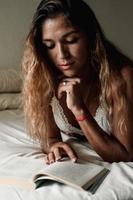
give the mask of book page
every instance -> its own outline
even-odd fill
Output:
[[[46,178],[45,175],[47,175],[53,178],[54,178],[54,180],[79,188],[84,188],[84,187],[87,183],[87,187],[92,184],[94,180],[95,180],[97,175],[105,169],[103,166],[95,165],[97,164],[87,162],[83,160],[80,159],[76,162],[78,163],[72,163],[72,161],[68,160],[61,162],[56,162],[46,168],[37,175],[34,179],[35,183],[38,180]],[[47,178],[48,179],[48,176]]]
[[[104,166],[105,168],[110,169],[111,165],[110,163],[103,161],[103,159],[91,148],[90,144],[87,143],[87,140],[86,142],[82,141],[78,140],[80,139],[74,138],[70,138],[65,141],[73,148],[76,153],[78,157],[86,161],[97,164],[98,165]]]

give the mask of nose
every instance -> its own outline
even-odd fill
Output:
[[[65,59],[69,57],[70,55],[69,48],[64,44],[58,44],[57,47],[57,55],[59,59]]]

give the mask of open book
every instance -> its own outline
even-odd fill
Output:
[[[34,181],[36,185],[36,188],[50,184],[53,180],[54,182],[56,181],[60,183],[67,184],[70,186],[75,187],[73,188],[88,190],[88,188],[91,192],[95,192],[99,184],[107,174],[109,170],[105,168],[104,167],[93,163],[87,162],[85,160],[79,159],[78,160],[76,163],[74,163],[66,158],[67,159],[59,162],[56,162],[50,165],[42,170],[34,177]]]
[[[6,167],[4,164],[3,170],[1,166],[0,181],[0,185],[16,185],[16,186],[28,189],[33,189],[50,184],[57,182],[61,184],[66,184],[75,188],[88,190],[94,193],[101,183],[109,171],[107,166],[100,159],[90,147],[83,145],[80,141],[72,140],[67,141],[72,147],[78,155],[78,159],[76,163],[72,163],[72,161],[67,158],[63,158],[62,160],[46,166],[44,163],[44,159],[35,159],[28,157],[20,157],[22,156],[15,157],[8,162],[7,161]]]

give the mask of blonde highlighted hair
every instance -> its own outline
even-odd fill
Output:
[[[32,26],[26,42],[26,48],[24,54],[22,65],[25,76],[24,89],[23,87],[24,105],[24,109],[27,122],[27,125],[30,135],[35,139],[46,142],[48,137],[48,132],[50,124],[49,111],[50,113],[50,103],[51,99],[55,92],[55,85],[56,77],[60,71],[55,71],[54,67],[48,58],[47,53],[42,45],[41,36],[42,38],[42,25],[44,21],[48,18],[53,17],[61,13],[66,16],[73,26],[74,26],[85,32],[88,37],[91,58],[90,62],[92,66],[95,70],[99,77],[98,77],[100,85],[100,102],[106,111],[111,126],[112,125],[113,105],[113,100],[112,95],[113,89],[112,82],[116,84],[115,94],[119,100],[118,103],[118,111],[120,114],[118,125],[121,132],[123,126],[125,126],[124,118],[123,113],[123,109],[125,109],[126,101],[125,86],[126,88],[125,82],[121,75],[120,71],[125,64],[128,65],[131,61],[119,51],[106,39],[96,18],[92,10],[84,1],[80,0],[76,0],[76,7],[75,4],[75,0],[42,0],[38,7],[34,16]],[[78,16],[80,12],[82,15]]]
[[[26,44],[26,51],[25,49],[22,65],[23,65],[24,75],[25,78],[23,90],[24,110],[26,118],[27,126],[28,131],[33,139],[45,140],[47,137],[46,132],[47,134],[47,127],[49,123],[49,105],[54,89],[53,85],[52,76],[49,72],[47,63],[41,62],[37,57],[33,46],[32,45],[32,38],[28,37]]]

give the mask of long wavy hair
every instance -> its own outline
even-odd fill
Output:
[[[24,101],[24,107],[28,129],[31,136],[35,139],[39,139],[40,141],[47,142],[49,126],[50,126],[50,102],[52,97],[55,93],[56,87],[56,78],[60,73],[53,65],[49,59],[45,50],[42,43],[42,26],[45,20],[52,18],[62,13],[70,22],[73,26],[78,28],[86,33],[88,37],[90,57],[90,62],[92,69],[94,69],[98,76],[100,91],[99,97],[101,106],[106,110],[107,116],[111,126],[112,125],[113,103],[112,92],[114,92],[112,88],[112,82],[114,82],[116,86],[115,90],[115,94],[119,100],[118,103],[119,119],[118,126],[121,131],[124,125],[123,109],[127,110],[126,109],[126,96],[125,91],[126,85],[124,80],[122,77],[120,72],[123,66],[133,64],[131,60],[120,52],[109,40],[107,40],[93,12],[89,6],[84,1],[80,0],[42,0],[37,9],[33,18],[31,28],[26,41],[26,46],[25,50],[22,64],[25,76],[23,91]]]

